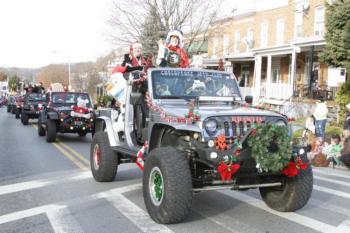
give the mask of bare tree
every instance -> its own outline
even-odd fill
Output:
[[[51,83],[61,83],[64,85],[68,86],[68,70],[66,65],[55,64],[53,65],[49,65],[45,67],[43,67],[36,77],[36,81],[38,82],[42,82],[44,86],[44,87],[48,87]]]
[[[112,41],[119,46],[129,44],[135,41],[140,41],[145,44],[156,44],[159,39],[165,36],[170,29],[181,29],[186,35],[187,46],[190,46],[200,33],[205,41],[205,36],[210,24],[217,18],[222,0],[136,0],[120,1],[114,1],[111,13],[113,13],[109,20],[112,31],[111,36]],[[149,49],[154,51],[154,47]]]

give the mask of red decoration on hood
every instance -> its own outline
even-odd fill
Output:
[[[84,114],[85,114],[89,113],[89,109],[87,108],[75,106],[73,106],[72,110],[77,113]]]
[[[231,163],[227,164],[223,161],[221,161],[221,162],[217,168],[217,170],[220,174],[221,176],[221,180],[224,181],[228,180],[232,180],[233,175],[239,170],[240,166],[239,164],[233,164]]]
[[[227,150],[228,148],[226,141],[226,139],[225,135],[221,134],[223,135],[219,135],[216,139],[215,141],[216,147],[216,149],[222,151]]]
[[[287,166],[280,172],[290,178],[293,177],[294,177],[298,174],[300,169],[303,170],[307,169],[308,165],[308,163],[303,163],[299,156],[296,160],[296,162],[289,162]]]

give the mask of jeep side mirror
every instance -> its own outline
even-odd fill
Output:
[[[253,102],[253,96],[245,96],[245,102],[249,104],[252,104]]]

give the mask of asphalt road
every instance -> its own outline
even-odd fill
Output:
[[[155,224],[149,217],[145,209],[142,196],[141,181],[142,174],[134,164],[123,165],[119,167],[117,176],[114,182],[108,183],[96,183],[90,173],[88,160],[91,135],[81,138],[76,135],[60,135],[56,144],[49,144],[42,138],[37,135],[34,120],[29,126],[22,126],[19,120],[15,119],[14,115],[8,114],[3,107],[0,111],[0,233],[41,232],[49,233],[74,232],[92,232],[96,233],[109,232],[206,232],[268,233],[345,232],[350,233],[350,171],[339,168],[320,168],[314,169],[314,191],[308,204],[302,209],[294,213],[282,213],[271,210],[263,203],[257,190],[251,190],[243,192],[230,191],[210,192],[195,194],[192,210],[189,216],[182,224],[164,225]]]

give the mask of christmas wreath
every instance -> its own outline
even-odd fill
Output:
[[[292,157],[292,151],[290,142],[290,138],[288,135],[288,131],[287,127],[274,125],[270,124],[262,124],[255,127],[252,131],[248,140],[248,144],[252,149],[252,157],[256,160],[257,167],[260,171],[271,172],[278,172],[285,168],[288,164]]]

